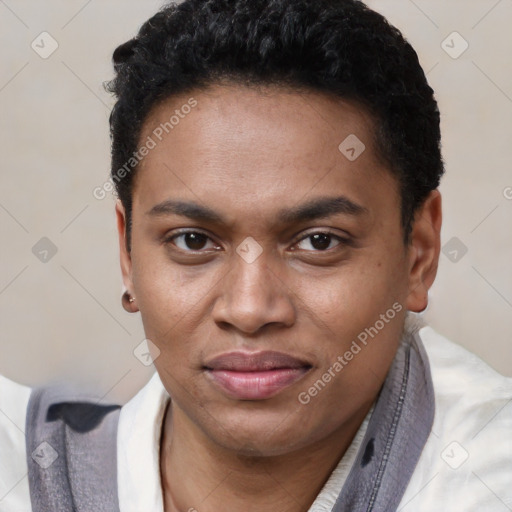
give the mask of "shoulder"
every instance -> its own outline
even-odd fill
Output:
[[[25,428],[27,407],[31,392],[31,388],[16,383],[0,375],[0,509],[5,510],[30,510],[30,501],[27,474],[26,447],[25,442]]]
[[[429,325],[425,325],[420,330],[420,336],[428,354],[433,373],[441,379],[438,383],[439,389],[452,389],[455,385],[455,390],[463,394],[468,391],[463,384],[471,383],[476,384],[486,381],[491,385],[503,386],[505,394],[509,394],[512,389],[512,378],[504,376],[492,368],[475,354],[440,334]]]
[[[116,487],[116,444],[117,428],[120,406],[116,404],[104,403],[102,399],[68,384],[56,384],[32,390],[27,409],[26,430],[27,462],[31,498],[44,510],[68,510],[73,503],[80,511],[84,507],[91,510],[118,510]]]
[[[160,436],[166,408],[170,401],[170,397],[160,379],[157,371],[146,385],[127,403],[123,407],[120,414],[117,443],[118,463],[118,486],[120,506],[121,510],[163,510],[159,463],[160,443]]]
[[[474,354],[438,333],[431,326],[426,326],[419,332],[428,355],[436,400],[436,411],[435,426],[442,432],[450,431],[452,435],[457,434],[464,437],[475,438],[486,430],[492,432],[501,427],[512,429],[512,378],[503,376]]]
[[[443,336],[429,326],[423,326],[419,332],[429,360],[435,396],[435,416],[432,430],[400,506],[400,510],[420,512],[434,509],[442,502],[444,508],[469,512],[480,510],[498,511],[512,505],[512,494],[510,484],[512,480],[512,379],[501,375],[474,354]]]

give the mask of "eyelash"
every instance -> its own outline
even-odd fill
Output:
[[[308,233],[294,243],[294,246],[307,239],[317,234],[321,234],[329,236],[335,239],[339,242],[335,247],[323,250],[305,250],[305,252],[314,253],[329,253],[337,248],[341,246],[352,246],[353,244],[351,239],[340,236],[327,229],[325,230],[320,230]],[[211,237],[207,235],[207,234],[197,230],[185,230],[173,234],[165,239],[163,243],[167,244],[174,243],[174,240],[182,236],[189,234],[199,234],[205,236],[208,240],[212,241]],[[185,250],[178,247],[178,250],[188,253],[195,254],[206,252],[205,250],[200,250],[196,251],[192,250]]]

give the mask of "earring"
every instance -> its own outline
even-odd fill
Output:
[[[135,302],[135,298],[131,296],[129,292],[125,291],[122,296],[122,305],[124,309],[128,312],[134,312],[132,307],[130,306]]]

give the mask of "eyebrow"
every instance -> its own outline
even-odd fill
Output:
[[[339,214],[355,216],[360,216],[370,213],[367,208],[354,202],[345,196],[339,196],[337,197],[320,197],[307,202],[295,207],[278,211],[277,216],[278,221],[284,224],[289,224],[298,223],[310,220],[320,219]],[[157,204],[145,214],[157,217],[171,215],[176,215],[183,216],[198,221],[203,221],[220,224],[227,224],[226,219],[222,215],[208,207],[193,202],[169,199]]]

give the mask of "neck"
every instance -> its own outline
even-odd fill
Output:
[[[371,406],[367,403],[344,425],[324,439],[287,454],[276,456],[249,456],[220,446],[203,434],[176,405],[172,404],[167,409],[162,429],[160,462],[165,512],[216,512],[220,510],[228,510],[254,512],[277,510],[285,512],[307,512],[332,472],[345,453]]]

